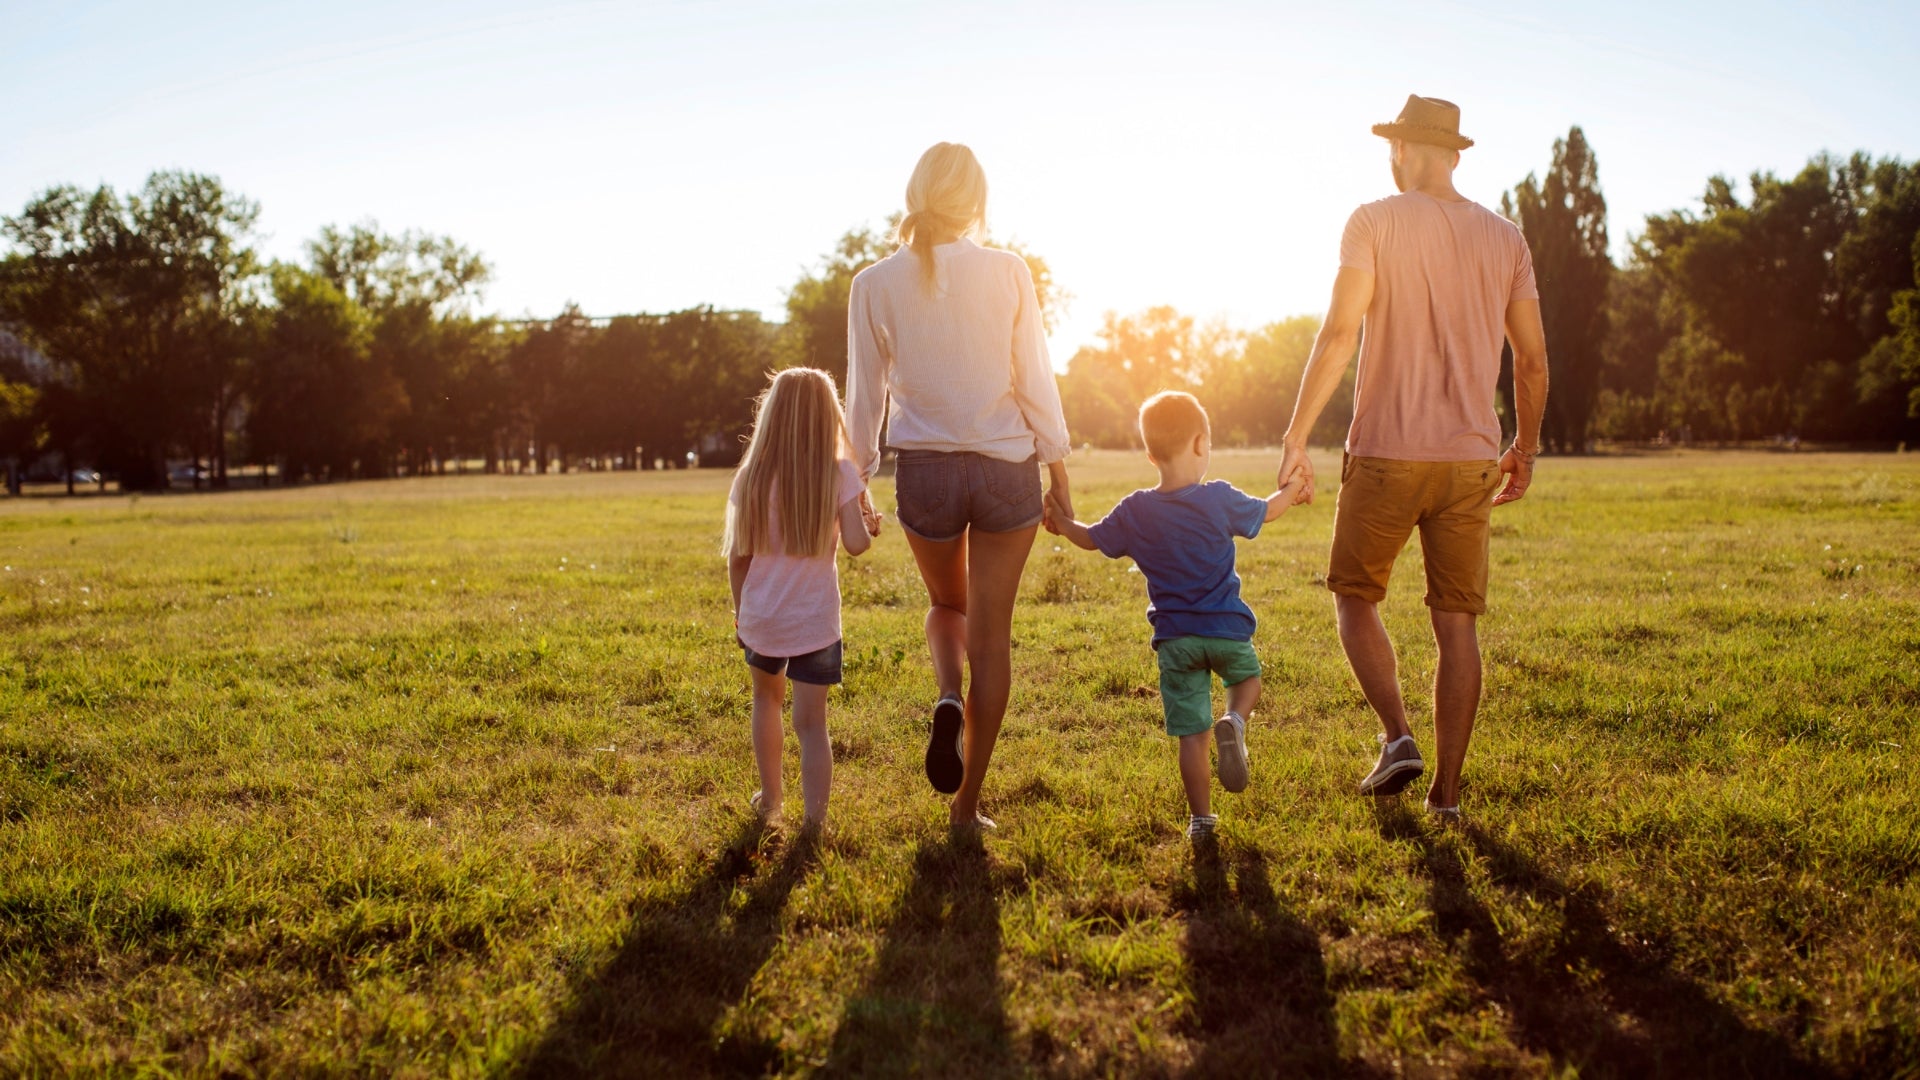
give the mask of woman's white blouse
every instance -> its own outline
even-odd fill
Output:
[[[847,416],[854,460],[863,479],[871,477],[878,464],[882,414],[888,419],[888,444],[896,448],[975,452],[1016,463],[1036,454],[1046,464],[1066,458],[1070,443],[1030,271],[1021,256],[962,240],[934,247],[936,287],[927,289],[918,255],[905,247],[855,276],[850,293]]]

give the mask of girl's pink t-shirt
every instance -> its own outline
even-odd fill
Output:
[[[790,658],[826,648],[841,638],[840,599],[837,574],[837,550],[820,556],[806,557],[769,553],[754,553],[741,594],[737,633],[742,643],[759,655]],[[839,460],[835,511],[859,496],[865,487],[853,462]],[[776,486],[769,509],[769,532],[774,552],[782,551],[783,541]],[[738,506],[741,498],[740,474],[736,473],[729,500]],[[840,539],[837,514],[833,540],[836,550]]]

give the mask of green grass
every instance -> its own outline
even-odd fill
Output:
[[[1244,796],[1216,796],[1224,836],[1216,860],[1189,851],[1171,743],[1161,733],[1141,579],[1119,563],[1038,539],[1015,624],[1016,695],[984,801],[1001,826],[980,848],[950,844],[919,766],[930,681],[919,630],[925,598],[897,529],[843,570],[849,672],[829,712],[837,763],[831,831],[818,847],[749,826],[748,682],[727,628],[725,568],[716,553],[722,472],[406,481],[215,496],[14,500],[0,509],[0,1074],[143,1073],[1062,1075],[1920,1073],[1920,781],[1920,456],[1679,455],[1544,462],[1533,494],[1496,514],[1487,691],[1463,795],[1473,825],[1455,833],[1353,795],[1377,730],[1342,660],[1321,575],[1332,522],[1332,486],[1240,549],[1268,691],[1250,732],[1255,782]],[[1401,562],[1386,612],[1416,713],[1432,671],[1415,546]],[[1129,454],[1077,458],[1076,504],[1095,515],[1150,474]],[[1225,453],[1215,472],[1253,491],[1270,485],[1274,455]]]

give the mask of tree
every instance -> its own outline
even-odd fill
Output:
[[[359,474],[375,456],[393,421],[407,409],[406,393],[398,378],[372,359],[370,315],[326,277],[296,266],[277,263],[272,270],[274,308],[253,373],[248,430],[255,452],[281,460],[281,477],[314,476],[335,481]]]
[[[1214,376],[1225,373],[1239,351],[1239,337],[1221,323],[1202,324],[1168,306],[1159,306],[1127,318],[1108,312],[1100,332],[1101,344],[1081,347],[1070,361],[1061,386],[1064,412],[1074,437],[1103,446],[1136,446],[1135,419],[1140,402],[1160,390],[1185,390],[1202,395]]]
[[[1303,315],[1272,323],[1244,337],[1239,356],[1222,366],[1200,395],[1213,416],[1216,443],[1276,445],[1284,435],[1321,320],[1317,316]],[[1320,445],[1341,444],[1351,423],[1356,368],[1349,364],[1340,384],[1309,435],[1310,442]]]
[[[244,358],[243,315],[257,264],[244,241],[257,218],[257,205],[228,193],[215,178],[184,172],[156,172],[138,194],[124,198],[105,186],[88,193],[70,185],[48,189],[0,227],[17,252],[0,266],[0,317],[16,325],[59,369],[69,402],[52,434],[63,450],[87,443],[127,490],[165,487],[165,456],[182,450],[216,461],[216,476],[224,476],[224,454]]]
[[[1599,393],[1607,312],[1607,292],[1613,269],[1607,250],[1606,204],[1597,180],[1597,162],[1579,126],[1573,126],[1565,139],[1555,140],[1551,165],[1543,183],[1530,174],[1510,195],[1502,195],[1502,214],[1520,225],[1532,252],[1540,296],[1543,323],[1549,345],[1551,393],[1543,425],[1543,440],[1559,452],[1583,453]]]

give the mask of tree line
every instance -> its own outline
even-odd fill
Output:
[[[1533,253],[1550,356],[1551,387],[1542,438],[1553,453],[1584,453],[1596,440],[1733,442],[1776,436],[1871,444],[1920,438],[1920,166],[1857,154],[1843,161],[1822,153],[1791,179],[1755,172],[1744,201],[1724,176],[1708,180],[1701,208],[1650,216],[1621,267],[1613,264],[1596,156],[1577,125],[1554,144],[1545,177],[1530,175],[1502,196],[1500,212],[1521,228]],[[1220,443],[1271,444],[1282,436],[1319,321],[1308,315],[1276,322],[1247,334],[1158,306],[1130,316],[1107,314],[1097,342],[1074,353],[1062,378],[1062,396],[1074,437],[1105,446],[1134,446],[1133,411],[1143,397],[1160,388],[1191,389],[1209,403]],[[1318,445],[1339,444],[1352,415],[1352,368],[1310,437]],[[1502,379],[1502,420],[1512,434],[1510,355]]]
[[[476,310],[492,267],[453,239],[362,224],[321,229],[298,262],[266,261],[249,245],[259,206],[201,174],[159,171],[137,193],[55,186],[0,223],[0,459],[100,468],[129,491],[164,488],[182,460],[192,485],[224,486],[239,468],[287,481],[436,474],[474,462],[487,471],[649,467],[657,461],[732,460],[767,369],[805,362],[845,378],[847,297],[854,274],[891,252],[891,228],[854,228],[788,289],[784,323],[706,306],[673,313],[591,317],[570,305],[552,319],[512,320]],[[1920,168],[1895,159],[1815,157],[1793,178],[1754,173],[1742,198],[1728,178],[1710,178],[1700,207],[1650,216],[1621,266],[1612,263],[1597,158],[1577,125],[1555,143],[1544,177],[1530,175],[1502,196],[1500,210],[1524,231],[1534,255],[1553,371],[1544,438],[1553,452],[1583,452],[1597,439],[1735,441],[1770,435],[1886,443],[1920,436]],[[1301,315],[1246,332],[1160,306],[1130,315],[1107,313],[1096,342],[1076,351],[1061,376],[1062,397],[1076,440],[1130,447],[1136,403],[1159,388],[1193,388],[1209,402],[1221,444],[1273,443],[1282,433],[1319,320]],[[1067,298],[1042,257],[1007,243],[1029,262],[1049,327]],[[1351,372],[1312,438],[1337,444],[1351,415]]]

